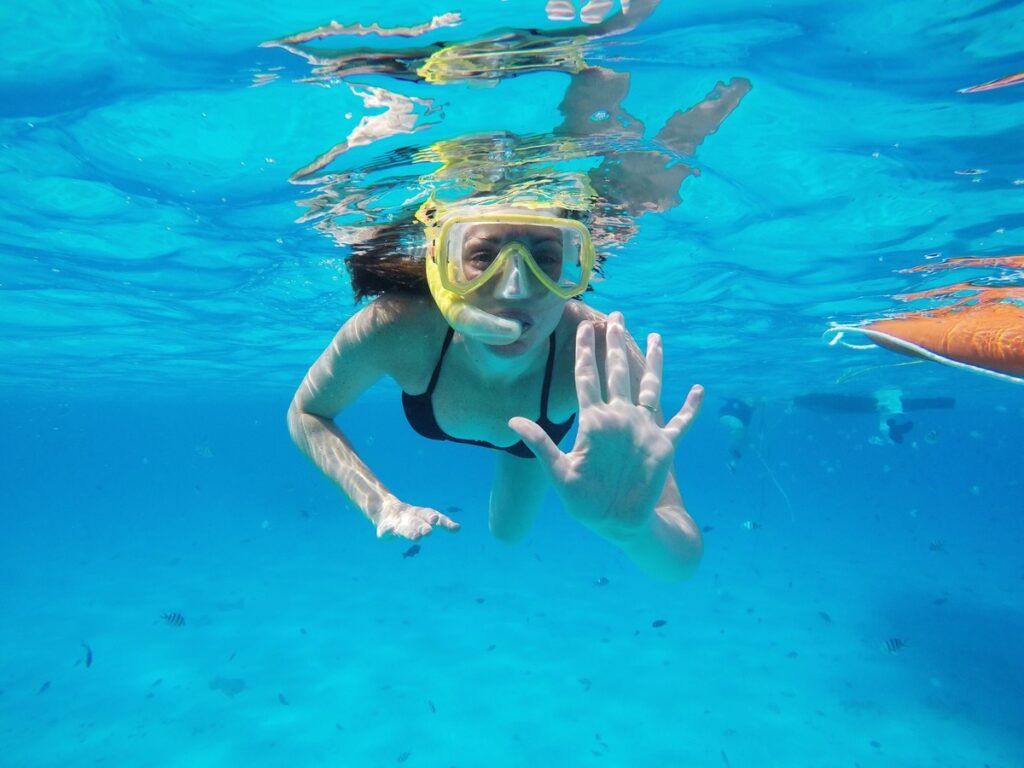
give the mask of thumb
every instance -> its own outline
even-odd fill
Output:
[[[562,453],[544,430],[536,423],[523,417],[514,417],[508,421],[508,425],[523,441],[527,446],[541,462],[549,474],[553,474],[555,468],[563,457]]]

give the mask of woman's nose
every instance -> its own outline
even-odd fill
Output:
[[[504,269],[497,277],[497,284],[495,288],[495,296],[504,299],[521,299],[530,297],[530,289],[526,266],[523,262],[522,256],[515,254],[510,257]]]

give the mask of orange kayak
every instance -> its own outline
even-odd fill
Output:
[[[1024,384],[1024,287],[981,287],[962,283],[953,286],[901,296],[905,300],[946,296],[965,291],[973,291],[975,295],[959,299],[950,306],[908,313],[855,326],[836,325],[829,331],[836,334],[829,344],[839,343],[845,333],[861,333],[879,346],[905,354],[973,371],[1001,379]]]
[[[959,90],[960,93],[971,93],[982,92],[1024,83],[1024,72],[1021,72],[1001,77],[978,85],[965,88]]]

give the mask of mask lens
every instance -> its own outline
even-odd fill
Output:
[[[442,244],[449,278],[453,285],[469,288],[475,283],[503,271],[511,254],[527,252],[538,269],[553,283],[561,288],[572,289],[583,282],[583,237],[577,229],[567,225],[526,222],[478,221],[453,223],[447,235],[447,243]]]

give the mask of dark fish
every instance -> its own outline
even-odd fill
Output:
[[[402,555],[403,559],[416,556],[420,552],[421,548],[419,544],[412,544]]]
[[[930,552],[943,552],[945,545],[944,541],[934,541],[929,543],[928,548]]]
[[[399,754],[397,758],[396,757],[396,762],[403,763],[411,756],[411,752],[406,751]]]
[[[821,619],[826,623],[831,624],[832,620],[831,616],[825,611],[819,611],[818,614]]]
[[[448,506],[446,509],[446,514],[457,514],[462,512],[462,508],[455,506]]]
[[[84,663],[86,668],[90,667],[93,659],[93,654],[90,646],[85,642],[83,640],[81,644],[85,650],[85,654]]]
[[[884,649],[891,653],[896,653],[909,646],[904,640],[897,638],[891,638],[886,640],[883,644]]]
[[[706,533],[710,532],[714,530],[714,526],[710,525],[706,525],[701,528],[702,532]]]
[[[609,579],[604,576],[597,578],[593,583],[594,585],[599,587],[609,585]]]
[[[483,604],[486,600],[486,598],[482,597],[477,597],[476,599],[475,597],[475,602],[479,604]]]
[[[886,424],[888,428],[889,436],[895,444],[900,444],[903,442],[904,437],[913,427],[913,422],[907,420],[895,418],[886,419]]]
[[[177,612],[163,613],[161,617],[168,625],[181,627],[185,625],[185,619],[183,615]]]
[[[283,705],[289,705],[289,703],[283,693],[279,693],[278,698],[279,702]]]
[[[51,681],[45,681],[39,689],[37,693],[41,694],[48,690],[51,685]]]
[[[667,620],[657,619],[652,622],[651,626],[654,628],[658,628],[667,625]]]
[[[720,754],[723,763],[726,768],[731,768],[731,764],[729,759],[726,753],[721,749]]]
[[[436,713],[436,707],[434,703],[430,700],[427,700],[427,703],[430,709],[431,713]]]

